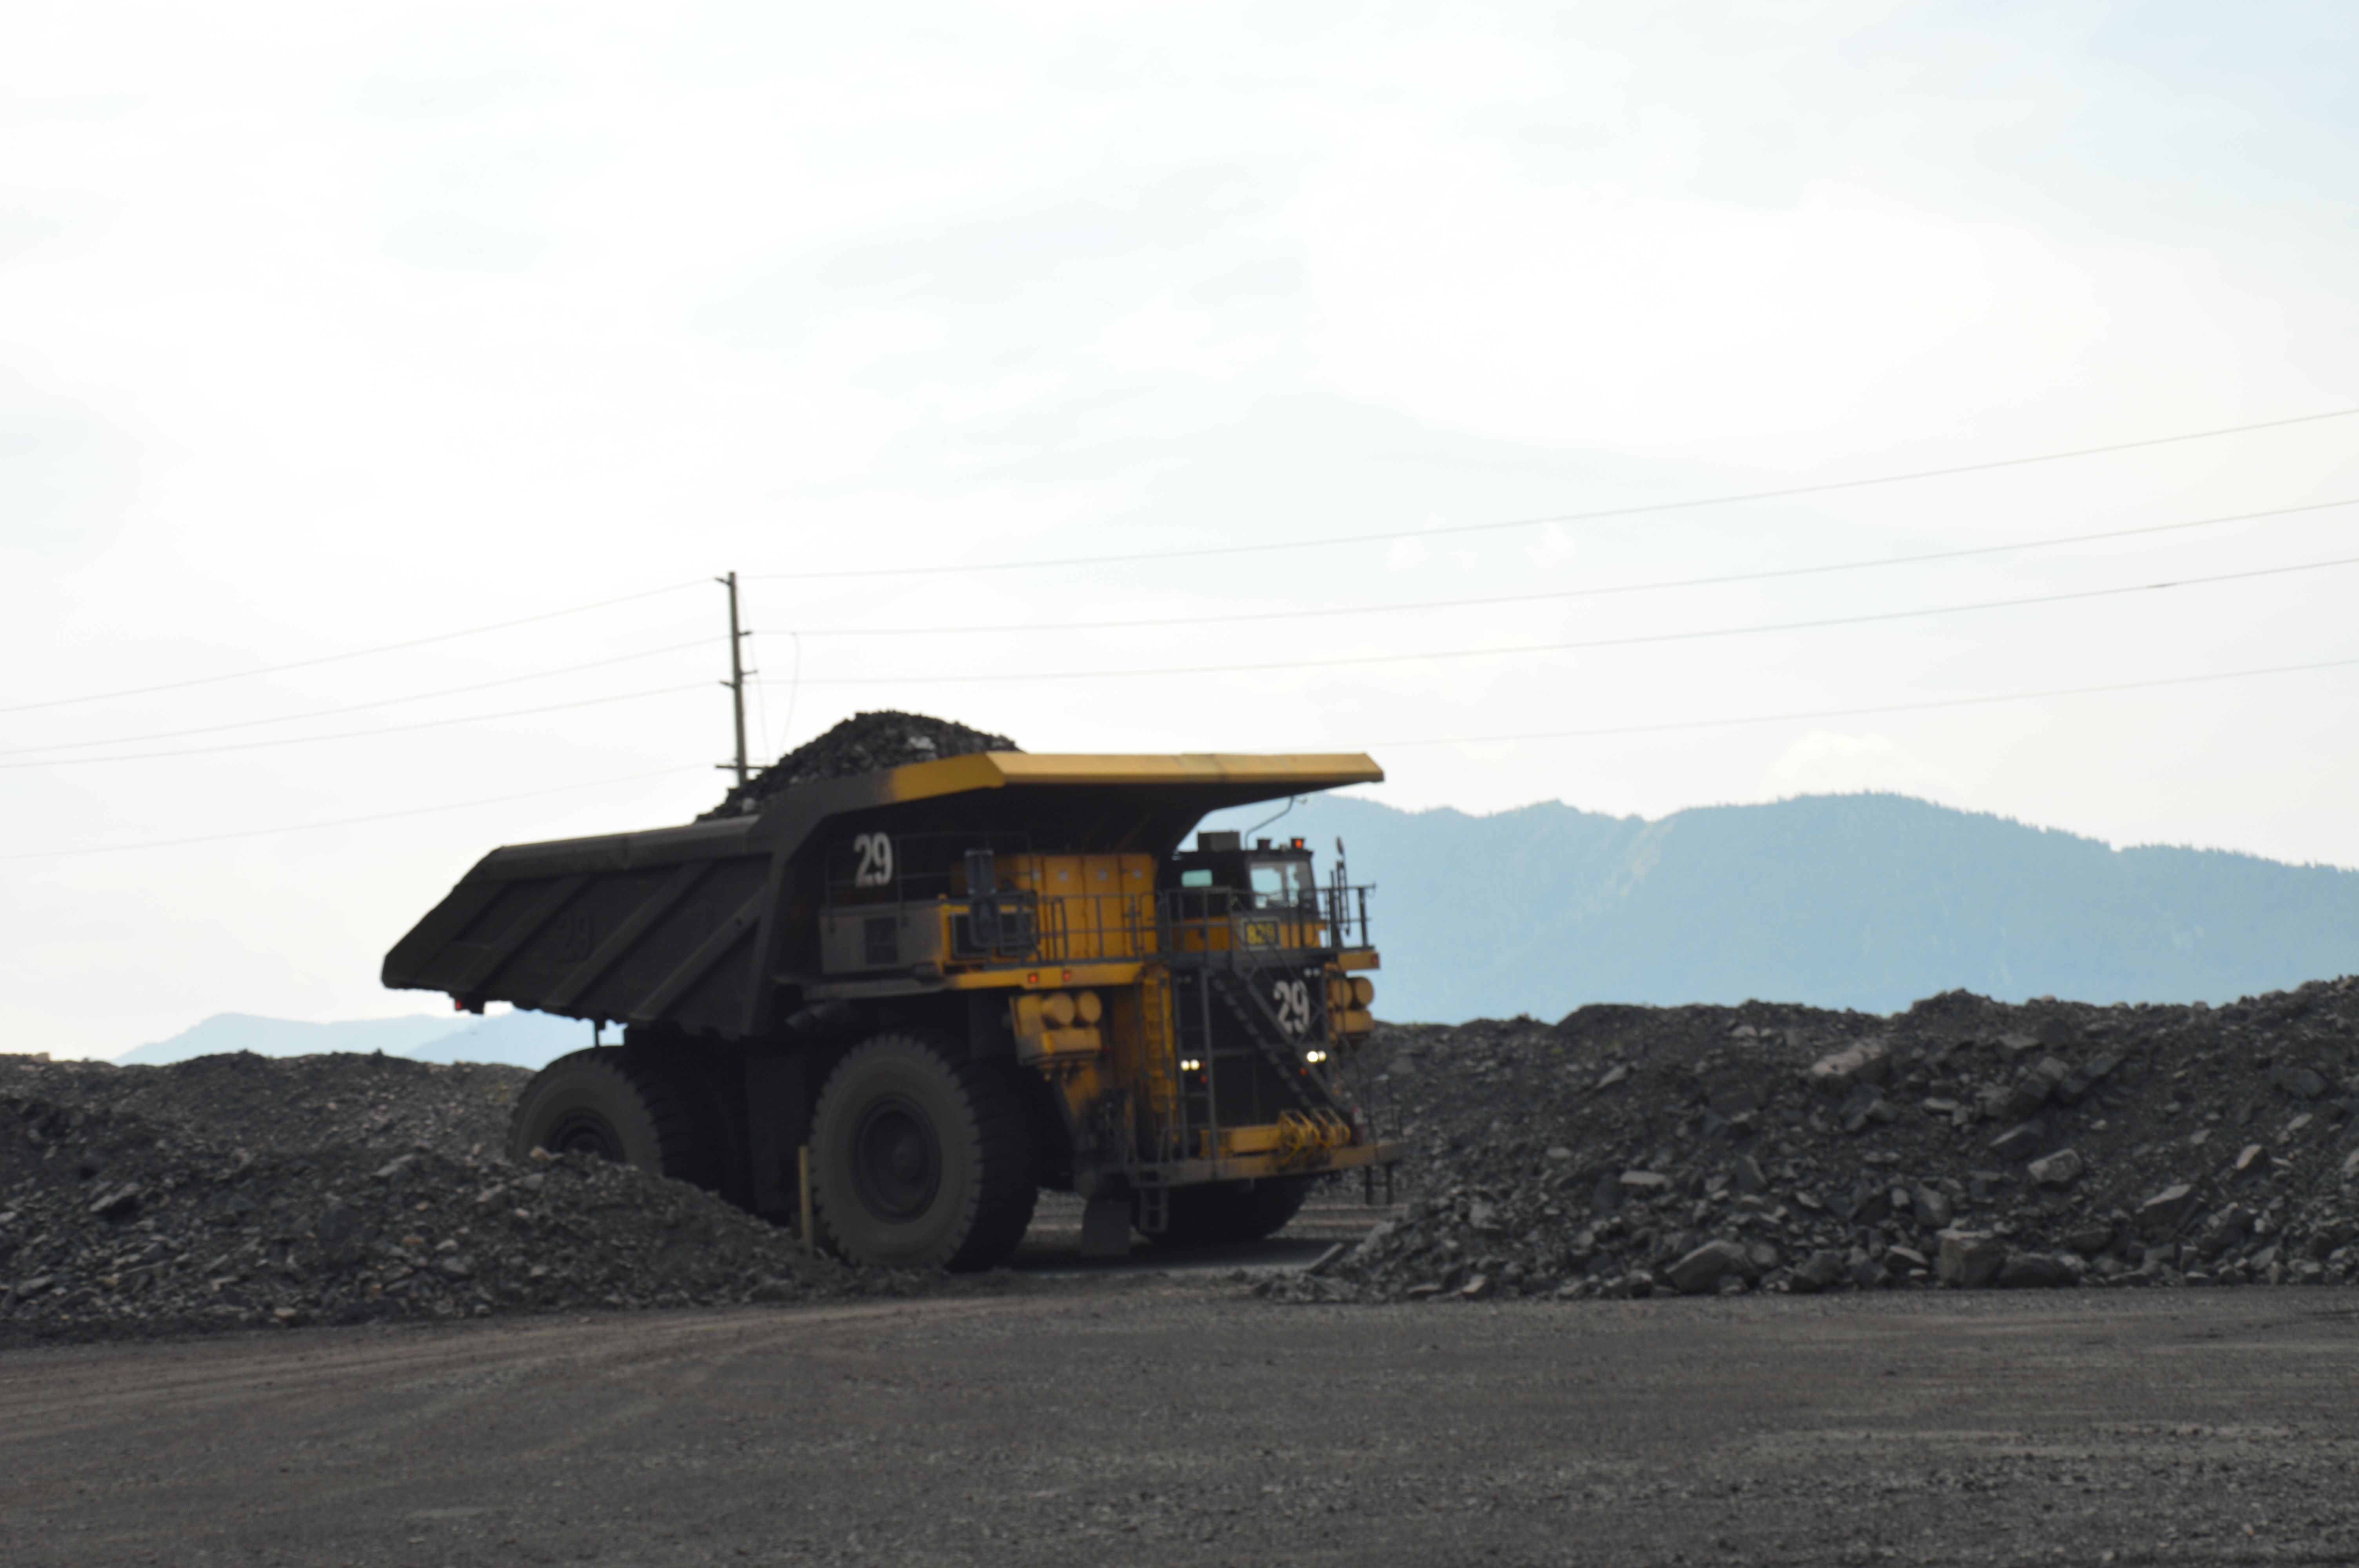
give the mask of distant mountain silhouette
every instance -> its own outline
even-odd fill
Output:
[[[114,1059],[120,1065],[161,1065],[211,1054],[246,1051],[266,1056],[289,1056],[332,1052],[377,1053],[427,1061],[495,1063],[537,1068],[558,1055],[590,1044],[590,1025],[580,1021],[520,1010],[492,1017],[422,1014],[387,1019],[314,1023],[234,1013],[214,1015],[166,1041],[139,1046]]]
[[[1527,1012],[1551,1019],[1591,1000],[1667,1004],[1775,1000],[1884,1011],[1955,987],[2015,1001],[2046,994],[2088,1000],[2219,1000],[2359,970],[2359,872],[2216,851],[2150,847],[2116,850],[2098,841],[1891,795],[1852,795],[1682,811],[1655,822],[1589,813],[1554,802],[1479,817],[1447,808],[1410,814],[1354,797],[1314,797],[1260,832],[1308,838],[1325,863],[1343,837],[1353,879],[1378,884],[1370,909],[1384,960],[1375,1011],[1395,1020],[1451,1021]],[[1265,812],[1223,814],[1212,826],[1248,827]]]

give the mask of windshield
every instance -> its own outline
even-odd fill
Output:
[[[1306,859],[1274,861],[1256,861],[1248,866],[1253,907],[1257,910],[1308,907],[1315,904],[1316,885],[1312,866]]]

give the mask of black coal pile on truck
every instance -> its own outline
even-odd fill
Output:
[[[759,809],[765,801],[796,784],[879,772],[913,763],[984,752],[1020,751],[1011,740],[949,720],[894,710],[859,712],[782,757],[726,795],[721,804],[697,820],[745,815]]]
[[[352,1054],[283,1060],[225,1056],[152,1068],[0,1057],[0,1344],[311,1323],[451,1318],[515,1312],[797,1301],[908,1288],[913,1281],[803,1257],[792,1236],[689,1185],[581,1154],[508,1163],[497,1136],[524,1073],[498,1067],[446,1067]],[[400,1129],[433,1139],[396,1147]]]
[[[2359,979],[2346,977],[2223,1007],[1997,1003],[1960,991],[1932,998],[1893,1018],[1777,1005],[1584,1008],[1552,1026],[1529,1020],[1384,1029],[1368,1051],[1417,1183],[1400,1217],[1311,1274],[1263,1286],[1278,1298],[1365,1301],[1991,1286],[2314,1284],[2359,1282]]]

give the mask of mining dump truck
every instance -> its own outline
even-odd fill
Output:
[[[1022,1238],[1042,1187],[1082,1195],[1085,1253],[1119,1256],[1133,1233],[1177,1243],[1257,1238],[1285,1225],[1319,1177],[1357,1170],[1366,1183],[1398,1159],[1351,1091],[1352,1060],[1371,1029],[1367,893],[1338,862],[1323,883],[1303,842],[1191,831],[1207,812],[1382,778],[1364,755],[1065,755],[990,751],[794,785],[747,813],[677,827],[500,848],[484,858],[386,957],[387,987],[443,991],[468,1011],[494,1000],[616,1026],[622,1040],[560,1057],[528,1083],[514,1113],[509,1152],[582,1151],[697,1184],[864,1264],[974,1269],[1001,1261]]]

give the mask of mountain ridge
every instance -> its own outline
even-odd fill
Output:
[[[1314,796],[1264,830],[1304,838],[1323,852],[1343,838],[1353,878],[1378,884],[1370,910],[1391,974],[1378,979],[1380,1014],[1440,1022],[1524,1011],[1552,1018],[1591,1001],[1675,1004],[1767,1000],[1888,1012],[1956,988],[2015,1001],[2047,993],[2092,1000],[2223,1001],[2359,968],[2359,871],[2179,846],[2114,847],[2084,836],[1890,794],[1871,792],[1691,808],[1650,820],[1545,802],[1479,816],[1445,806],[1408,813],[1358,796]],[[1250,827],[1266,813],[1229,813],[1209,825]]]

